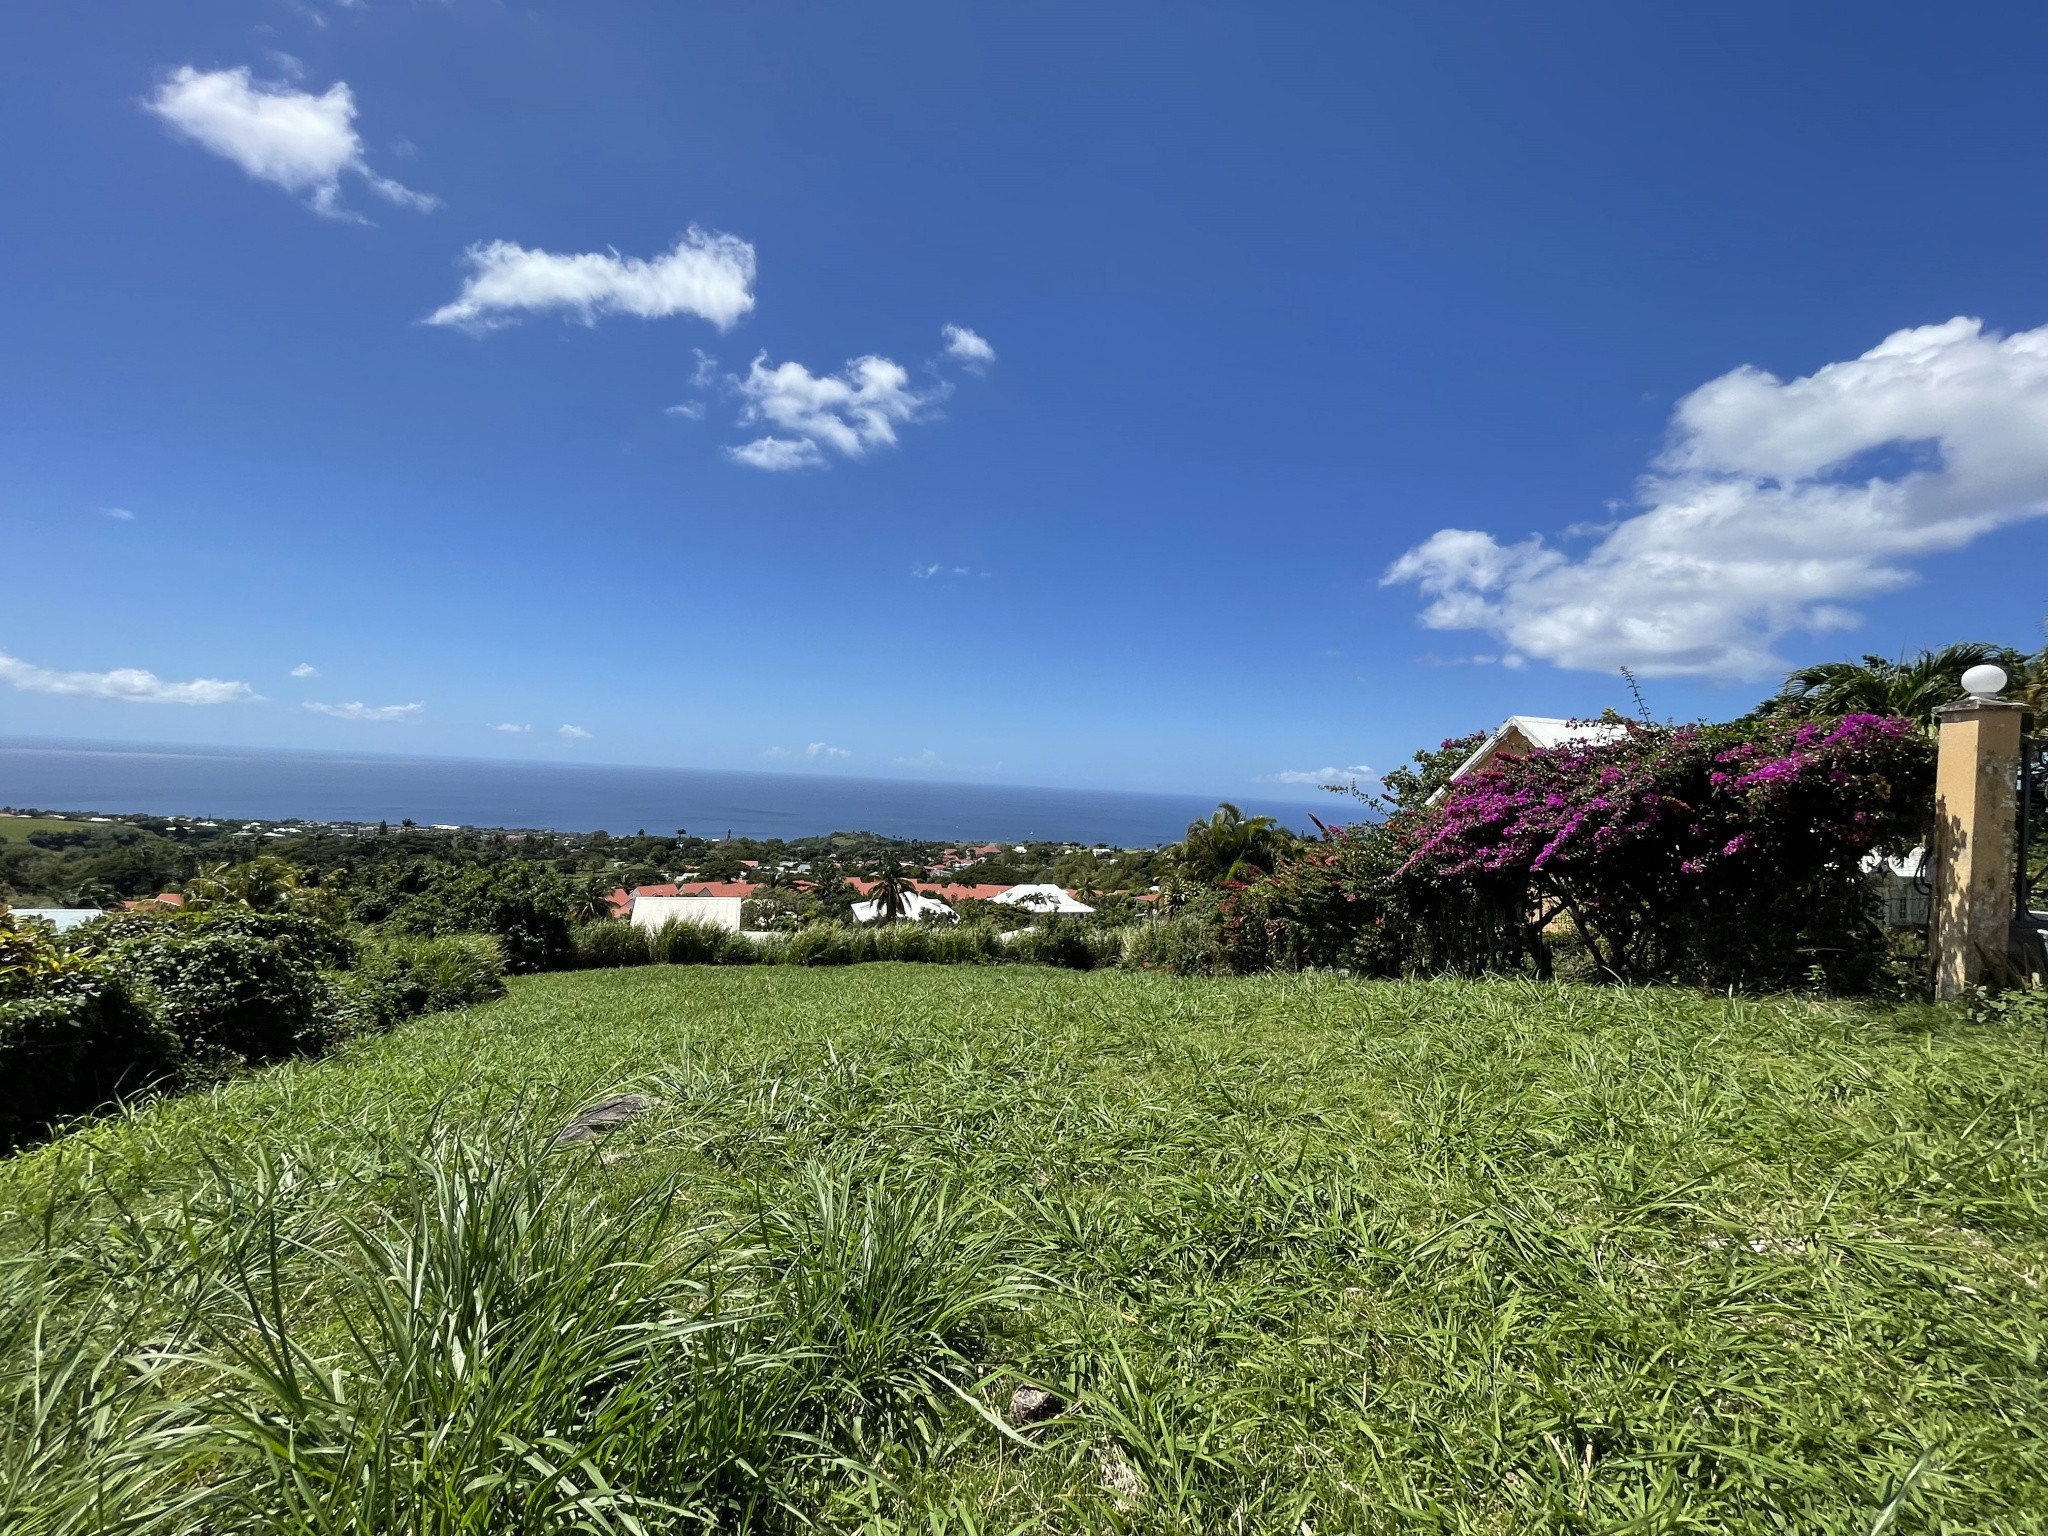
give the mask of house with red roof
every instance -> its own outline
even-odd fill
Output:
[[[184,894],[177,892],[160,892],[152,897],[123,901],[121,905],[124,910],[133,910],[157,907],[178,908],[185,904]]]

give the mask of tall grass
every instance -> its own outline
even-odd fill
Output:
[[[617,919],[584,922],[572,931],[572,944],[575,966],[581,970],[643,965],[653,962],[648,929]]]
[[[2048,1064],[2038,1034],[1944,1012],[1517,983],[1380,984],[1311,977],[1217,980],[1033,966],[808,968],[650,967],[517,979],[512,996],[93,1126],[0,1165],[0,1530],[36,1533],[646,1530],[1449,1532],[2028,1532],[2047,1527]],[[629,1086],[649,1109],[588,1146],[545,1147],[577,1105]],[[1023,1430],[993,1424],[1020,1381],[1052,1388],[1061,1411]]]
[[[866,1184],[847,1168],[818,1167],[798,1182],[793,1202],[763,1217],[764,1254],[776,1278],[778,1335],[805,1352],[811,1363],[818,1432],[848,1450],[871,1452],[894,1441],[922,1454],[933,1450],[956,1397],[971,1403],[965,1388],[974,1371],[972,1352],[993,1313],[1028,1294],[1027,1280],[1004,1260],[1009,1238],[1001,1223],[985,1224],[988,1212],[957,1203],[942,1186],[896,1188]]]
[[[1121,963],[1127,941],[1126,930],[1091,928],[1063,920],[1006,933],[986,923],[939,925],[916,923],[850,925],[834,922],[813,923],[791,933],[755,937],[688,920],[672,919],[654,931],[615,921],[587,924],[574,935],[579,968],[613,968],[649,963],[707,965],[780,964],[813,967],[885,962],[949,964],[1034,963],[1082,970]]]
[[[649,953],[655,962],[665,964],[749,964],[755,957],[754,944],[742,935],[715,925],[672,918],[648,934]]]
[[[265,1147],[208,1156],[157,1215],[117,1217],[133,1267],[117,1284],[106,1244],[53,1240],[87,1206],[113,1208],[111,1186],[74,1188],[68,1212],[46,1207],[42,1241],[6,1270],[8,1409],[0,1473],[0,1527],[10,1534],[203,1528],[303,1536],[780,1528],[846,1474],[840,1451],[927,1453],[945,1421],[961,1418],[967,1355],[990,1313],[1024,1294],[991,1233],[971,1226],[942,1189],[900,1190],[825,1168],[797,1181],[795,1206],[765,1205],[748,1220],[717,1227],[678,1220],[671,1184],[622,1193],[524,1124],[440,1128],[391,1161],[347,1159],[319,1170]]]
[[[417,1015],[470,1006],[505,995],[505,962],[499,941],[489,935],[475,934],[429,938],[377,932],[365,938],[352,975],[356,987],[374,994],[386,1025]]]

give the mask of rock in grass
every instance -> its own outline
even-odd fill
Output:
[[[1014,1427],[1023,1427],[1041,1422],[1054,1416],[1063,1410],[1064,1404],[1057,1395],[1046,1389],[1030,1386],[1020,1386],[1014,1392],[1008,1406],[1007,1421]]]
[[[1110,1494],[1113,1506],[1120,1512],[1128,1512],[1143,1500],[1146,1490],[1143,1478],[1118,1447],[1110,1446],[1100,1452],[1099,1461],[1102,1487]]]
[[[626,1093],[612,1096],[587,1107],[570,1120],[553,1138],[552,1145],[561,1146],[591,1140],[642,1114],[651,1107],[652,1101],[642,1094]]]

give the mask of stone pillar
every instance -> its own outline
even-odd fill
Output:
[[[2007,964],[2008,938],[2013,913],[2017,848],[2016,785],[2025,705],[1992,698],[1970,698],[1936,709],[1939,738],[1937,767],[1934,900],[1929,919],[1935,997],[1946,1000],[2001,973]]]

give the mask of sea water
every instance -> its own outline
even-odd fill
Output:
[[[391,822],[580,831],[791,838],[848,830],[939,841],[1041,840],[1138,847],[1178,840],[1191,820],[1211,814],[1219,797],[711,770],[196,748],[0,740],[0,805],[50,810],[182,815],[221,820]],[[1247,814],[1270,814],[1296,830],[1309,828],[1309,813],[1342,820],[1355,803],[1331,798],[1328,806],[1236,800]]]

